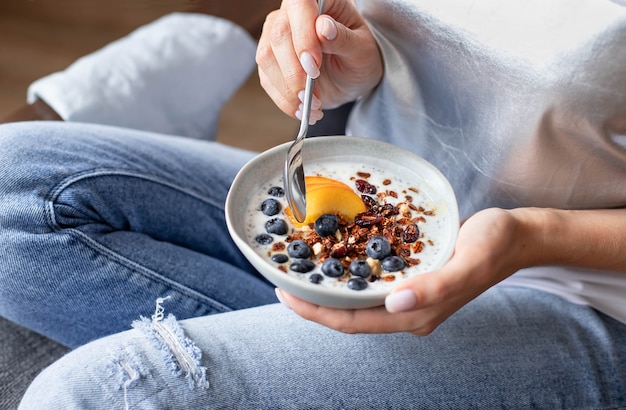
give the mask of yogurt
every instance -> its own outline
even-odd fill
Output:
[[[339,258],[346,268],[345,273],[339,277],[331,277],[322,271],[322,262],[329,257],[329,253],[319,249],[323,246],[316,242],[319,238],[311,226],[295,227],[284,212],[288,205],[284,194],[282,177],[268,181],[253,195],[246,211],[246,240],[254,250],[269,263],[286,274],[315,286],[342,288],[349,292],[387,291],[396,286],[401,280],[430,271],[438,260],[444,238],[445,212],[439,213],[435,203],[426,191],[397,175],[391,175],[375,166],[352,163],[320,162],[306,162],[306,175],[317,175],[336,180],[350,187],[360,196],[365,197],[368,210],[394,209],[395,215],[385,217],[387,225],[393,222],[395,231],[404,235],[409,225],[415,224],[419,232],[415,238],[408,237],[409,241],[394,249],[393,255],[402,257],[405,267],[395,271],[387,271],[381,267],[382,263],[366,255],[364,242],[360,246],[362,252]],[[287,251],[289,244],[299,239],[306,239],[312,249],[306,263],[310,270],[299,272],[292,268],[294,262],[301,263],[301,258],[290,257]],[[367,261],[371,268],[371,274],[364,278],[366,285],[354,287],[349,282],[356,277],[351,274],[348,265],[355,259]],[[277,219],[286,223],[286,233],[268,232],[268,222],[273,225]],[[261,206],[269,198],[279,205],[276,214],[266,214],[267,206]],[[353,238],[342,236],[338,231],[331,241],[349,245]],[[342,221],[350,223],[354,226],[354,221]],[[372,194],[371,187],[377,192]],[[361,226],[358,232],[364,232]],[[366,185],[371,189],[364,189]]]

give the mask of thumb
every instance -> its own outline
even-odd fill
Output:
[[[323,52],[327,54],[346,54],[348,50],[358,47],[358,42],[359,40],[353,31],[344,25],[339,23],[331,17],[327,15],[321,15],[316,21],[316,32],[321,43]]]
[[[470,275],[467,268],[461,266],[452,259],[440,269],[417,275],[411,278],[406,279],[402,284],[390,292],[385,299],[385,306],[387,311],[391,313],[403,312],[444,303],[467,293],[473,293],[475,285],[468,283]]]

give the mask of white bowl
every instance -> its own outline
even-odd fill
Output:
[[[444,175],[430,163],[415,154],[390,144],[366,138],[340,136],[308,138],[304,141],[303,158],[306,174],[308,162],[321,160],[341,163],[346,162],[372,165],[392,175],[398,175],[415,186],[428,197],[437,210],[438,224],[438,248],[436,254],[431,256],[433,260],[426,261],[431,271],[444,265],[452,255],[459,228],[459,212],[454,191]],[[283,165],[290,142],[270,149],[255,157],[240,170],[231,187],[226,202],[225,214],[229,231],[235,243],[254,267],[273,284],[303,299],[315,304],[338,308],[364,308],[382,305],[390,289],[367,289],[363,291],[356,291],[339,287],[325,287],[313,284],[278,269],[275,264],[259,254],[251,245],[252,240],[247,232],[250,223],[247,210],[255,194],[271,180],[282,179]]]

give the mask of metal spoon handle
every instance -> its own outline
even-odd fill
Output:
[[[304,222],[306,215],[306,188],[301,149],[308,130],[311,110],[311,106],[314,83],[314,79],[307,74],[304,94],[302,114],[299,131],[295,140],[288,150],[284,168],[284,173],[285,189],[288,202],[293,214],[297,221]],[[324,0],[318,1],[318,14],[323,13]]]

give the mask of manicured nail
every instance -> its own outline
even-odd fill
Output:
[[[321,109],[322,104],[320,99],[314,95],[312,95],[311,104],[311,108],[315,110]],[[301,90],[298,94],[299,101],[300,100],[303,104],[304,100],[305,91]],[[301,109],[302,107],[302,103],[300,107]]]
[[[279,288],[275,288],[275,293],[277,298],[282,305],[290,309],[291,309],[290,307],[285,300]]]
[[[303,52],[300,57],[300,62],[303,69],[311,78],[316,78],[320,75],[320,71],[315,62],[311,54],[307,52]]]
[[[323,117],[323,114],[321,110],[313,110],[310,112],[309,121],[309,125],[314,125],[317,121]],[[303,112],[302,111],[302,104],[301,104],[299,109],[295,112],[295,116],[298,120],[302,121]]]
[[[322,114],[323,112],[321,108],[322,107],[319,107],[311,106],[310,116],[316,119],[317,120],[321,119]],[[298,111],[303,112],[304,106],[302,102],[299,106]]]
[[[403,312],[410,310],[415,307],[417,303],[417,299],[415,293],[410,289],[400,290],[400,291],[389,294],[385,299],[385,306],[387,311],[391,313]]]
[[[328,40],[331,41],[335,39],[337,35],[337,27],[334,21],[334,20],[327,16],[323,16],[323,22],[321,34]]]
[[[310,125],[313,125],[317,123],[317,121],[321,120],[322,119],[324,115],[322,110],[315,110],[311,112],[310,123]]]

